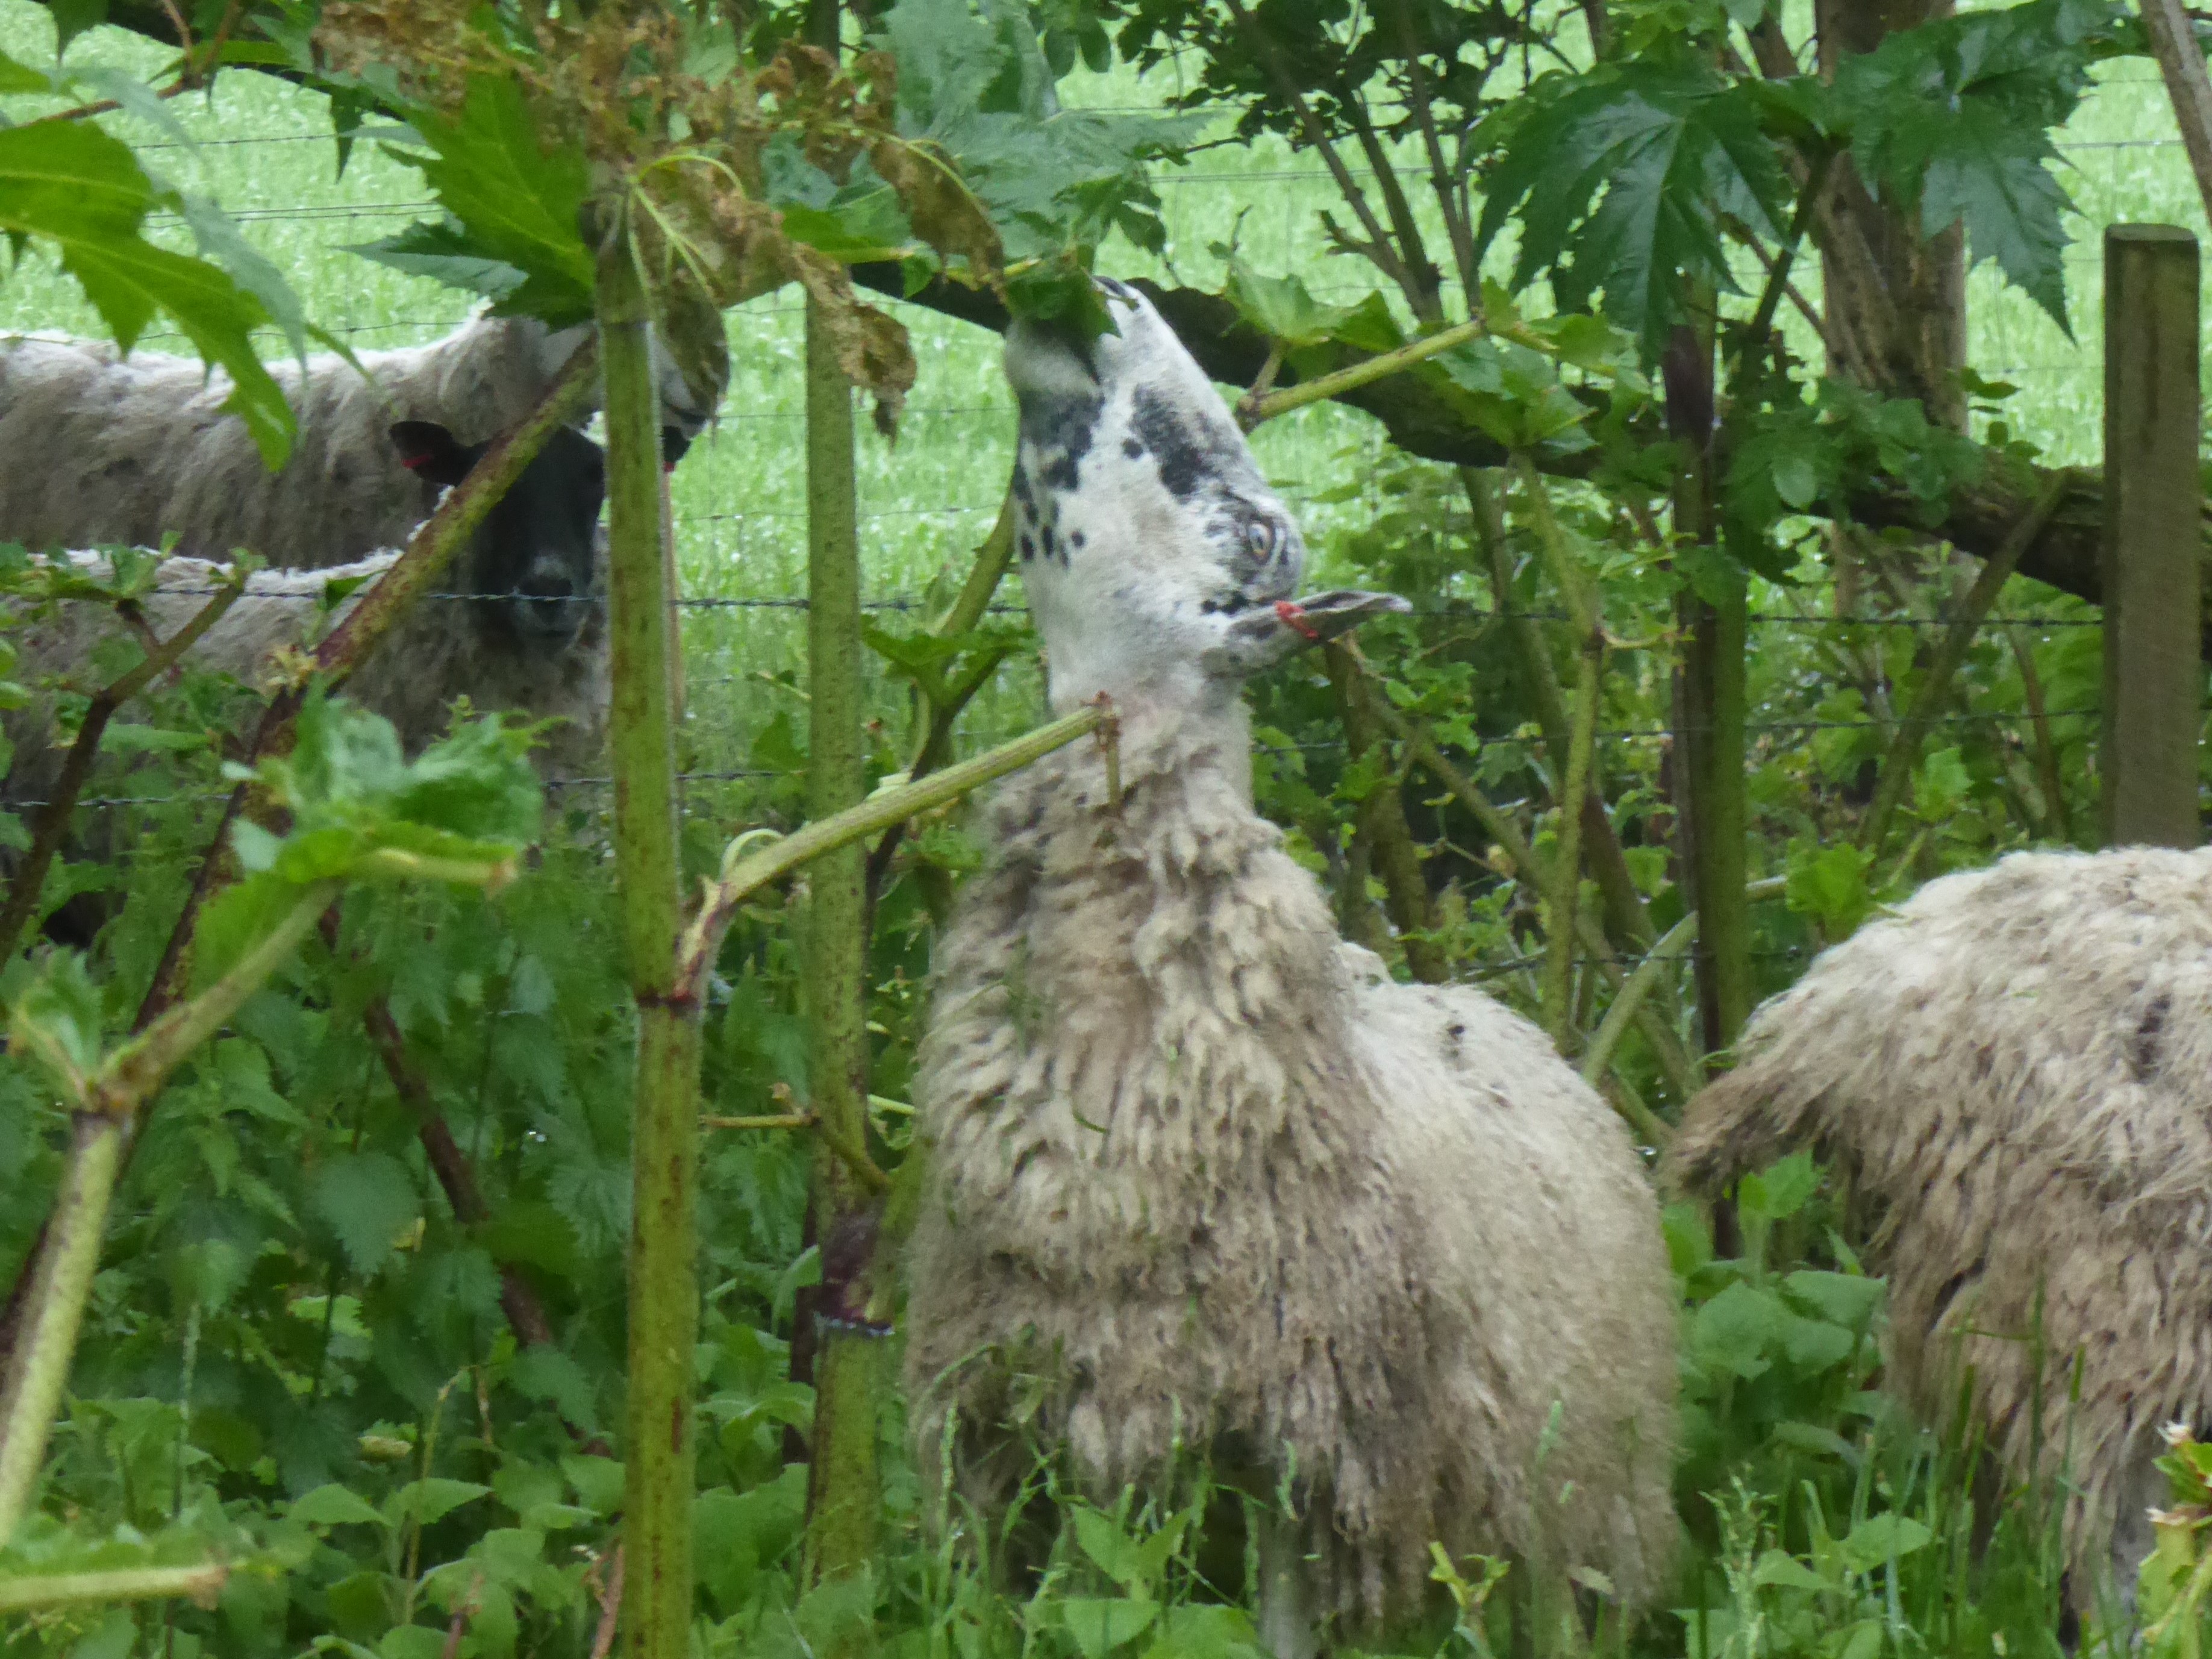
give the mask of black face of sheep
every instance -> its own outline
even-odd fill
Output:
[[[471,544],[465,591],[499,603],[489,608],[492,625],[520,643],[563,647],[577,638],[599,591],[599,518],[605,496],[605,459],[599,446],[569,428],[557,428],[505,496],[492,507]],[[446,487],[459,483],[491,446],[462,446],[443,425],[410,420],[392,426],[391,436],[407,467],[431,484]],[[662,433],[663,455],[670,467],[685,452],[690,440],[671,426]]]

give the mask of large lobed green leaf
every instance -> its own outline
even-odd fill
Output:
[[[988,211],[1003,241],[1009,270],[1008,297],[1017,312],[1041,315],[1072,314],[1103,327],[1105,319],[1085,271],[1091,250],[1116,228],[1142,247],[1158,249],[1165,240],[1157,199],[1146,175],[1146,161],[1174,155],[1199,134],[1206,118],[1114,114],[1060,108],[1052,88],[1052,73],[1027,19],[1017,7],[986,3],[980,12],[969,0],[899,0],[881,21],[881,41],[896,62],[899,131],[947,157]]]
[[[1516,217],[1522,237],[1512,283],[1516,289],[1548,274],[1561,311],[1585,309],[1601,293],[1606,314],[1638,337],[1653,358],[1681,311],[1681,280],[1735,290],[1720,228],[1725,216],[1772,238],[1787,218],[1785,178],[1779,153],[1762,127],[1763,101],[1750,87],[1726,81],[1705,63],[1686,53],[1668,53],[1538,83],[1528,100],[1494,118],[1491,136],[1500,146],[1477,236],[1484,249]]]
[[[289,406],[254,351],[250,333],[270,319],[264,305],[215,264],[152,244],[142,234],[148,212],[171,198],[149,179],[127,147],[89,121],[52,121],[0,129],[0,228],[18,249],[32,240],[52,246],[126,352],[159,312],[172,318],[208,364],[228,373],[233,387],[224,406],[243,418],[268,465],[280,465],[289,452],[296,423]]]
[[[2069,118],[2087,86],[2090,64],[2122,48],[2124,16],[2110,0],[2028,0],[2028,3],[1940,20],[1887,37],[1875,52],[1843,64],[1835,82],[1835,110],[1860,169],[1889,199],[1909,209],[1917,201],[1923,230],[1931,234],[1963,223],[1974,263],[1988,258],[2066,330],[2062,255],[2069,240],[2062,222],[2071,204],[2048,167],[2058,156],[2050,134]]]
[[[412,122],[429,153],[391,147],[392,155],[421,170],[447,216],[352,251],[411,274],[424,275],[490,298],[501,314],[532,315],[558,327],[587,321],[593,312],[594,265],[577,218],[589,190],[588,167],[581,152],[572,146],[544,147],[518,83],[490,76],[471,78],[458,119],[446,120],[427,112],[416,112]]]

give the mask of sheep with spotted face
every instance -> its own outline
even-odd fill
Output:
[[[556,430],[503,499],[495,503],[452,568],[449,585],[467,597],[424,599],[403,616],[381,648],[346,683],[345,694],[392,722],[410,754],[442,732],[456,698],[533,720],[556,720],[537,756],[547,775],[568,778],[595,770],[604,740],[611,675],[603,601],[605,458],[592,441],[566,428]],[[310,645],[318,629],[342,620],[401,555],[389,548],[337,567],[255,572],[242,595],[185,657],[187,664],[254,684],[276,647]],[[65,755],[53,742],[54,682],[98,682],[84,671],[102,640],[131,631],[112,605],[70,600],[9,635],[18,653],[15,678],[46,690],[0,720],[15,756],[0,796],[10,806],[49,799]],[[226,573],[221,564],[182,555],[164,558],[141,609],[146,630],[166,641],[198,614]],[[398,422],[389,441],[408,465],[434,487],[458,483],[483,452],[429,422]],[[59,555],[103,577],[112,565],[100,553]],[[319,601],[334,582],[345,595],[332,615]]]
[[[530,410],[586,335],[583,327],[553,331],[534,319],[479,316],[428,345],[357,354],[369,378],[335,355],[269,365],[299,422],[293,453],[281,471],[268,471],[242,420],[223,410],[230,381],[193,360],[141,351],[123,357],[110,343],[22,336],[0,340],[0,538],[36,550],[165,544],[186,555],[220,560],[243,548],[280,567],[343,565],[404,543],[434,504],[435,491],[403,465],[385,434],[398,419],[437,423],[471,446],[489,441]],[[721,388],[692,389],[655,338],[665,423],[687,442],[711,416]]]
[[[1890,1279],[1889,1383],[1931,1424],[1948,1421],[1963,1378],[2003,1466],[2023,1479],[2039,1440],[2046,1475],[2069,1453],[2069,1592],[2086,1613],[2106,1573],[2124,1601],[2154,1541],[2146,1510],[2165,1502],[2162,1424],[2212,1425],[2212,853],[2129,847],[2095,854],[2025,853],[1936,881],[1819,957],[1799,982],[1759,1009],[1739,1042],[1739,1065],[1693,1100],[1666,1166],[1668,1179],[1707,1194],[1789,1151],[1807,1147],[1837,1164],[1867,1242],[1869,1265]]]
[[[1401,600],[1347,591],[1292,600],[1304,556],[1301,537],[1204,374],[1139,294],[1104,283],[1118,331],[1085,344],[1026,322],[1009,331],[1005,365],[1020,407],[1017,551],[1060,710],[1109,693],[1120,718],[1119,799],[1088,745],[1060,751],[1002,787],[988,811],[991,850],[941,942],[915,1096],[931,1173],[910,1249],[906,1374],[919,1452],[931,1464],[949,1434],[958,1480],[987,1511],[1003,1512],[1027,1467],[1022,1437],[1042,1431],[1096,1496],[1161,1479],[1188,1449],[1251,1493],[1291,1492],[1298,1519],[1261,1524],[1262,1632],[1279,1656],[1311,1652],[1317,1630],[1389,1622],[1423,1595],[1432,1541],[1601,1571],[1631,1607],[1657,1593],[1677,1529],[1668,1489],[1675,1431],[1674,1312],[1656,1200],[1620,1122],[1532,1025],[1474,990],[1393,984],[1376,958],[1339,939],[1322,893],[1252,805],[1246,678]],[[1043,1377],[1043,1405],[1020,1431],[1006,1423],[1022,1376]]]

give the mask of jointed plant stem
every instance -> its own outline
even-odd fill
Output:
[[[857,494],[851,388],[838,362],[829,318],[810,300],[805,338],[809,570],[809,817],[818,823],[860,805],[866,793]],[[812,1203],[823,1237],[866,1206],[879,1188],[854,1172],[853,1153],[865,1162],[868,1072],[866,854],[858,840],[824,851],[811,866],[805,929],[811,1094],[818,1138],[838,1156],[814,1158]],[[806,1522],[806,1571],[825,1581],[861,1572],[874,1554],[879,1502],[872,1337],[826,1329],[820,1331]]]
[[[106,1214],[121,1164],[125,1136],[137,1114],[179,1063],[226,1022],[310,931],[338,889],[333,881],[309,886],[290,912],[206,992],[173,1010],[108,1056],[89,1077],[75,1073],[64,1057],[47,1053],[57,1072],[69,1080],[73,1111],[73,1142],[27,1306],[27,1328],[0,1395],[0,1548],[12,1537],[35,1487],[53,1417],[66,1387],[84,1305],[97,1267]]]
[[[829,851],[946,805],[1091,732],[1112,729],[1114,716],[1103,701],[920,781],[872,794],[860,805],[750,852],[746,836],[730,843],[721,872],[684,934],[680,982],[693,995],[710,967],[738,907],[749,896]]]
[[[30,1612],[66,1607],[187,1596],[201,1605],[212,1607],[229,1574],[228,1566],[212,1562],[191,1566],[147,1568],[52,1576],[0,1577],[0,1613]]]
[[[1405,370],[1433,356],[1481,337],[1487,331],[1486,323],[1479,319],[1447,328],[1389,352],[1371,356],[1335,372],[1240,401],[1237,413],[1240,425],[1248,432],[1270,418],[1330,398]]]
[[[672,672],[675,622],[664,549],[657,394],[648,340],[647,298],[631,240],[617,223],[599,248],[598,305],[605,393],[610,516],[610,611],[613,686],[611,713],[616,852],[629,967],[639,1013],[633,1118],[633,1218],[629,1268],[629,1384],[624,1451],[628,1650],[634,1659],[686,1659],[693,1607],[694,1358],[697,1316],[696,1204],[699,1034],[696,1002],[679,991],[675,971],[680,910]]]

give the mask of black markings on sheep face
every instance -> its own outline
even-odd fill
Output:
[[[505,597],[506,603],[492,608],[489,619],[516,643],[527,647],[563,647],[579,636],[599,601],[599,574],[598,522],[605,495],[605,459],[596,443],[561,428],[487,518],[472,544],[472,592]]]
[[[1162,483],[1178,501],[1188,501],[1204,483],[1221,483],[1224,457],[1203,428],[1186,422],[1182,413],[1156,387],[1139,386],[1133,392],[1130,421],[1140,451],[1148,451],[1155,458]]]
[[[1040,479],[1048,490],[1073,490],[1079,483],[1082,461],[1091,452],[1104,400],[1096,394],[1039,394],[1024,397],[1020,401],[1019,428],[1022,444],[1037,457]]]
[[[556,429],[504,496],[492,506],[471,542],[459,586],[481,600],[477,621],[489,641],[529,651],[562,649],[574,642],[601,606],[599,517],[605,500],[605,464],[600,447],[569,428]],[[489,445],[462,446],[444,428],[428,422],[405,422],[392,428],[393,440],[409,469],[432,485],[450,486],[465,477]]]

